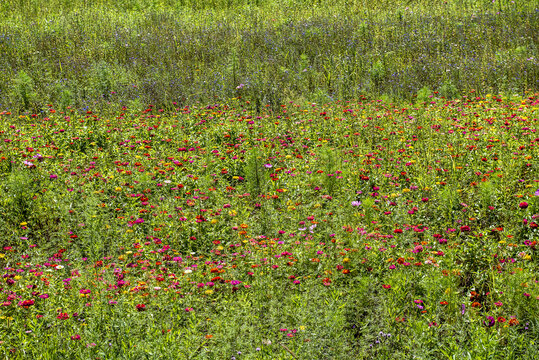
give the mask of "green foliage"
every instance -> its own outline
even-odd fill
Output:
[[[421,103],[428,101],[430,96],[432,95],[432,92],[428,87],[424,86],[418,91],[417,96],[417,100],[420,104]]]
[[[74,94],[70,90],[66,89],[62,91],[60,96],[59,105],[61,109],[65,110],[70,106],[74,104]]]
[[[26,71],[22,70],[17,73],[17,75],[12,81],[11,91],[10,93],[14,104],[23,110],[28,110],[32,107],[36,105],[37,97],[37,93],[35,90],[34,80],[28,75]]]
[[[445,81],[440,88],[440,94],[444,97],[448,99],[454,99],[458,97],[459,95],[457,87],[452,83],[449,81]]]
[[[0,92],[10,95],[2,103],[22,111],[31,107],[37,98],[45,102],[61,103],[63,90],[72,91],[72,106],[83,106],[96,100],[126,102],[139,97],[143,103],[153,103],[163,108],[171,103],[185,100],[206,102],[240,96],[274,107],[285,100],[293,101],[303,99],[322,102],[338,98],[354,99],[363,93],[388,94],[397,99],[410,99],[424,87],[438,90],[450,98],[474,88],[478,94],[501,91],[521,94],[537,87],[537,61],[533,27],[538,15],[527,2],[484,4],[478,1],[464,3],[424,1],[407,4],[402,3],[347,1],[320,1],[315,4],[301,0],[257,2],[246,0],[185,1],[153,0],[100,1],[91,3],[80,0],[69,2],[54,0],[43,6],[34,1],[27,0],[22,2],[10,1],[3,24],[0,66],[6,70],[0,74]],[[13,73],[17,81],[13,87]]]

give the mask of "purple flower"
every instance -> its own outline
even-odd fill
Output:
[[[357,207],[361,205],[361,202],[359,201],[352,201],[351,205],[355,207]]]
[[[535,196],[539,197],[539,189],[537,189],[534,194],[534,196]]]
[[[486,321],[484,321],[484,325],[488,327],[491,327],[495,325],[495,318],[491,316],[488,316],[486,319]]]

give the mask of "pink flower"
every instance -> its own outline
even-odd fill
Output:
[[[528,203],[526,202],[521,202],[519,205],[520,208],[522,209],[526,209],[528,207]]]

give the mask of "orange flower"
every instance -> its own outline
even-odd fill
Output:
[[[480,308],[482,306],[479,302],[475,301],[477,302],[473,302],[471,306],[474,308]]]
[[[213,335],[209,334],[205,335],[205,338],[208,339],[214,338],[213,337]]]
[[[509,325],[511,326],[515,326],[519,324],[519,321],[515,318],[511,318],[509,321]]]

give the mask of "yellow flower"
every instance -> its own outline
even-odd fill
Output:
[[[214,291],[212,290],[206,290],[205,293],[206,294],[210,295],[213,294]]]

